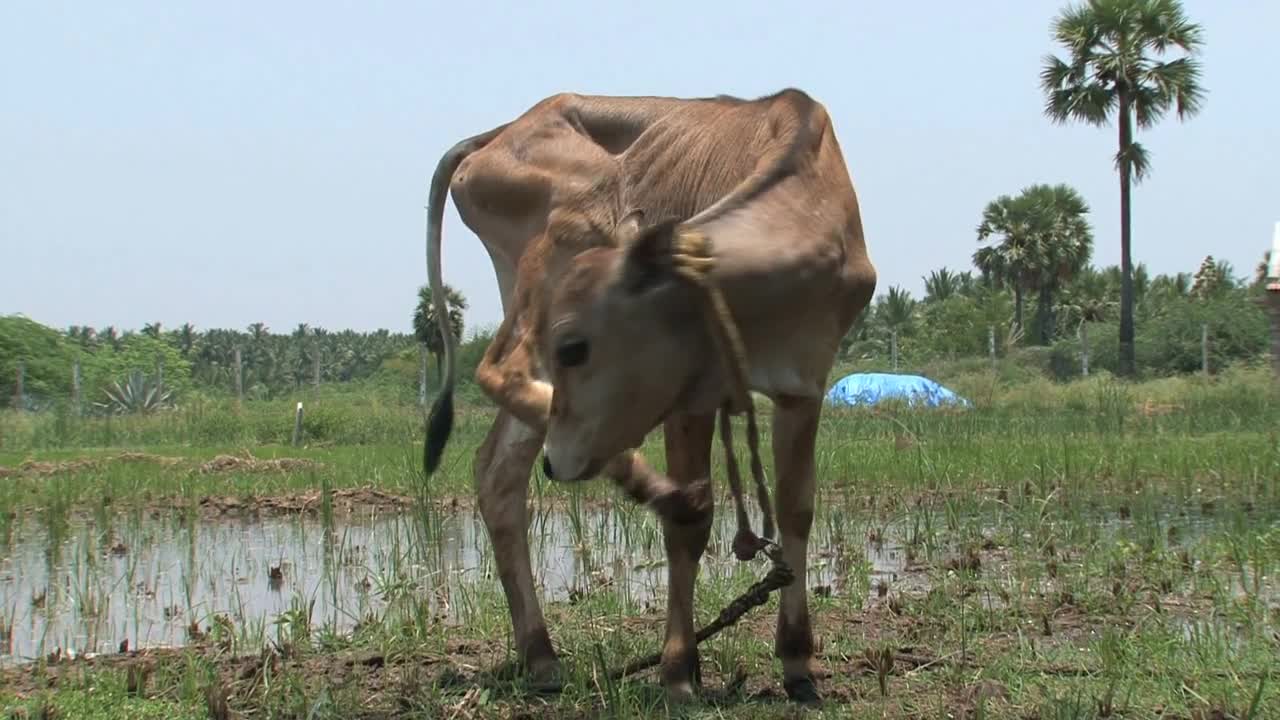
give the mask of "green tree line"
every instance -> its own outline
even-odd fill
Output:
[[[1122,276],[1119,266],[1097,267],[1082,262],[1091,253],[1091,235],[1078,194],[1064,186],[1039,185],[1016,196],[994,199],[983,212],[973,270],[958,271],[943,267],[924,275],[924,296],[917,298],[900,286],[888,286],[858,319],[841,347],[844,363],[858,368],[884,364],[895,341],[907,371],[935,361],[958,361],[987,358],[991,331],[1000,358],[1037,357],[1050,377],[1063,380],[1081,374],[1086,351],[1091,369],[1123,374],[1118,329]],[[135,331],[74,326],[59,331],[18,315],[0,317],[0,404],[14,406],[17,363],[24,365],[24,405],[35,410],[72,395],[72,363],[80,362],[83,406],[86,413],[130,410],[117,396],[158,395],[157,405],[179,403],[193,391],[227,396],[234,391],[234,350],[240,349],[242,385],[246,400],[284,398],[313,383],[317,367],[321,384],[381,381],[398,386],[408,396],[418,391],[421,348],[438,354],[441,343],[429,292],[420,287],[410,319],[415,333],[332,331],[301,324],[281,334],[258,322],[239,329],[197,329],[188,323],[168,330],[152,322]],[[1264,358],[1268,348],[1268,321],[1264,306],[1265,257],[1250,277],[1237,277],[1229,263],[1208,256],[1196,271],[1151,276],[1142,263],[1133,268],[1137,371],[1144,377],[1200,371],[1202,327],[1208,326],[1211,370]],[[462,343],[464,296],[448,287],[450,326],[460,344],[461,379],[466,386],[491,335],[481,332]],[[437,372],[427,372],[427,385],[436,386]],[[1025,300],[1032,312],[1017,308]]]
[[[415,332],[332,330],[300,324],[286,332],[274,332],[262,322],[252,323],[242,330],[221,328],[199,329],[189,323],[166,329],[159,323],[146,323],[139,330],[74,325],[60,331],[19,315],[0,317],[0,405],[11,407],[15,404],[18,367],[22,365],[24,405],[33,410],[73,395],[74,364],[80,364],[82,408],[88,412],[130,409],[117,402],[121,395],[141,403],[148,394],[155,405],[176,403],[193,391],[221,394],[234,393],[236,352],[240,357],[240,386],[246,400],[279,398],[316,382],[328,384],[371,380],[380,376],[403,383],[417,383],[420,345],[437,356],[443,348],[427,288],[421,288],[411,317]],[[453,332],[462,341],[465,298],[453,288],[447,288]]]

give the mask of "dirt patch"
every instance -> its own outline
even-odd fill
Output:
[[[202,474],[233,472],[291,472],[322,469],[324,465],[314,461],[297,458],[285,458],[263,459],[254,457],[248,450],[244,450],[240,455],[220,454],[199,466],[198,472]]]
[[[233,514],[316,514],[322,509],[322,493],[317,490],[300,493],[276,496],[207,496],[198,501],[198,508],[202,515],[215,516]],[[348,513],[365,510],[380,511],[399,511],[410,507],[415,503],[412,498],[369,488],[331,490],[330,501],[334,513]]]
[[[164,466],[178,465],[185,461],[181,458],[164,456],[138,452],[123,452],[115,455],[98,458],[83,458],[61,461],[43,461],[27,460],[14,467],[0,466],[0,478],[21,476],[38,477],[66,473],[73,473],[98,470],[110,464],[125,463],[143,463]]]
[[[112,464],[143,463],[165,467],[194,464],[190,459],[137,452],[123,452],[115,455],[96,458],[81,458],[59,461],[47,461],[27,460],[14,467],[0,466],[0,478],[11,477],[45,477],[59,474],[76,473],[100,470]],[[201,474],[237,472],[246,473],[277,472],[293,472],[323,469],[325,464],[301,458],[282,458],[264,459],[255,457],[247,449],[238,454],[219,454],[212,459],[194,466],[193,470]]]

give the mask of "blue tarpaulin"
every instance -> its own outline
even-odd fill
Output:
[[[838,380],[828,392],[826,398],[830,404],[845,406],[874,405],[882,400],[895,398],[903,400],[910,406],[923,405],[931,407],[948,404],[970,407],[971,403],[943,386],[927,378],[916,375],[885,373],[853,373]]]

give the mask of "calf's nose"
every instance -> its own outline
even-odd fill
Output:
[[[551,463],[548,456],[544,454],[542,458],[542,470],[545,476],[549,479],[554,479],[554,476]]]

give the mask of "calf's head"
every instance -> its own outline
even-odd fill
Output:
[[[615,454],[639,446],[646,435],[687,398],[698,379],[707,355],[707,336],[697,290],[674,271],[670,256],[676,223],[669,221],[642,228],[639,214],[632,213],[618,225],[618,245],[585,251],[572,260],[560,284],[552,291],[540,351],[554,387],[544,448],[543,470],[555,480],[573,482],[591,479]]]

